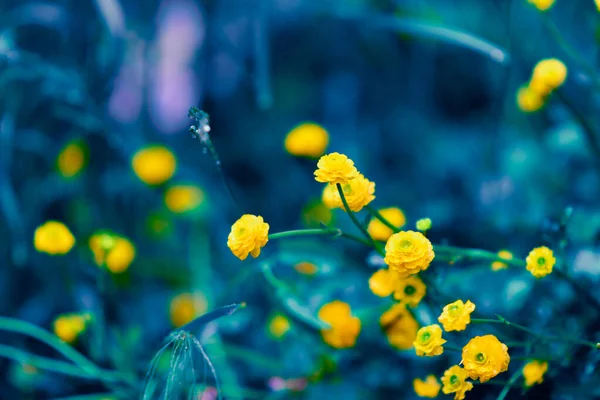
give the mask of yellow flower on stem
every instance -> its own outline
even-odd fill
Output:
[[[482,383],[486,382],[501,373],[507,371],[510,360],[507,346],[499,341],[494,335],[486,335],[484,336],[477,336],[473,338],[463,347],[461,364],[463,364],[465,370],[472,379],[479,379]]]
[[[391,228],[386,225],[377,218],[373,217],[370,221],[367,228],[368,232],[374,240],[382,241],[386,241],[394,232]],[[396,207],[390,207],[377,210],[380,215],[398,229],[405,225],[406,219],[402,210]]]
[[[541,96],[545,96],[563,85],[567,77],[567,66],[561,61],[554,58],[544,59],[538,62],[534,68],[529,86],[530,88]]]
[[[386,244],[385,249],[386,254],[384,260],[391,270],[395,271],[404,277],[417,273],[428,268],[435,255],[433,249],[431,242],[420,232],[408,231],[403,231],[390,236]]]
[[[227,245],[235,256],[244,261],[250,253],[254,259],[260,255],[261,248],[265,246],[268,241],[268,237],[269,225],[263,221],[262,217],[249,214],[245,214],[232,225],[231,231],[228,237]]]
[[[426,286],[418,276],[413,275],[405,278],[399,278],[396,282],[394,289],[394,298],[411,307],[417,307],[420,302],[426,293]]]
[[[350,209],[355,212],[361,211],[364,206],[368,205],[371,201],[375,199],[374,193],[375,189],[375,183],[368,180],[361,173],[356,178],[351,180],[346,183],[341,185],[344,196]],[[323,196],[323,201],[331,208],[340,208],[345,210],[340,194],[336,186],[330,183],[330,189],[325,189]]]
[[[76,140],[70,142],[62,149],[57,158],[57,167],[61,175],[65,178],[71,178],[76,176],[84,167],[86,163],[86,149],[82,141]]]
[[[534,360],[529,362],[524,366],[522,371],[525,381],[525,385],[529,387],[535,384],[541,384],[543,381],[543,375],[547,372],[548,368],[548,363],[545,361]]]
[[[88,314],[62,314],[55,319],[53,323],[53,328],[55,335],[65,342],[68,343],[74,343],[79,336],[85,331],[87,323],[90,319]]]
[[[169,187],[165,194],[164,199],[166,207],[172,212],[177,214],[181,214],[195,210],[201,205],[204,200],[205,196],[204,192],[198,186],[192,185],[177,185]]]
[[[417,332],[419,328],[419,324],[410,312],[409,313],[404,304],[399,303],[394,305],[380,316],[380,325],[386,336],[389,343],[394,347],[400,350],[407,350],[413,347],[413,343],[417,336]]]
[[[545,97],[541,95],[535,90],[532,89],[528,84],[519,88],[517,92],[516,100],[518,108],[522,111],[528,113],[532,113],[540,110],[545,104]]]
[[[428,375],[425,380],[417,379],[419,378],[413,380],[413,387],[416,394],[421,397],[432,398],[437,397],[441,388],[441,385],[438,381],[435,375]]]
[[[508,266],[507,264],[500,261],[495,261],[491,263],[491,268],[493,271],[497,271],[502,269],[506,269]],[[513,259],[513,255],[510,251],[504,250],[500,250],[497,254],[499,258],[506,260],[511,260]]]
[[[323,190],[322,195],[322,202],[327,208],[332,209],[340,207],[341,201],[337,188],[334,184],[326,184]]]
[[[112,273],[117,274],[125,272],[129,267],[135,258],[136,254],[135,246],[128,238],[113,234],[107,231],[99,231],[90,237],[89,246],[94,256],[95,263],[99,266],[104,266]]]
[[[71,250],[75,243],[75,238],[67,226],[61,222],[55,221],[47,221],[36,229],[34,235],[34,246],[37,251],[46,253],[52,255],[62,255],[66,254]]]
[[[442,346],[447,341],[442,338],[442,330],[440,326],[436,324],[426,326],[419,329],[416,339],[413,344],[418,356],[437,356],[443,354],[444,350]]]
[[[552,250],[544,246],[536,248],[534,248],[529,254],[526,259],[526,269],[531,272],[534,277],[539,278],[543,277],[551,273],[556,260],[554,256]]]
[[[361,329],[361,322],[359,318],[351,315],[351,309],[348,303],[336,300],[322,306],[318,313],[318,318],[330,325],[330,328],[321,330],[321,334],[324,341],[329,345],[335,348],[349,348],[354,346]]]
[[[467,382],[466,379],[469,377],[467,372],[462,368],[458,365],[454,365],[444,372],[444,374],[441,380],[443,384],[443,388],[442,390],[444,394],[449,394],[454,393],[455,395],[454,400],[463,400],[465,397],[465,393],[473,388],[473,384],[471,382]]]
[[[445,306],[442,313],[437,320],[443,325],[445,331],[449,332],[452,331],[460,331],[465,330],[467,325],[471,322],[470,315],[475,309],[475,304],[474,304],[468,300],[464,304],[462,300],[458,300]]]
[[[170,179],[174,174],[177,166],[176,158],[170,150],[163,146],[154,145],[142,149],[136,152],[132,159],[132,166],[134,171],[138,178],[148,185],[158,185],[163,183]]]
[[[555,0],[528,0],[529,3],[533,5],[538,9],[541,11],[545,11],[551,8],[555,2]]]
[[[426,232],[430,229],[431,229],[432,224],[432,220],[429,218],[421,218],[423,219],[419,219],[416,223],[416,228],[417,230],[422,232]]]
[[[280,339],[284,337],[290,329],[291,325],[289,319],[283,315],[278,313],[273,316],[270,320],[268,324],[268,331],[271,337],[275,339]]]
[[[322,156],[319,160],[317,164],[318,169],[314,173],[316,181],[325,183],[336,184],[344,184],[353,179],[357,178],[359,174],[358,171],[354,165],[354,162],[345,155],[335,152]]]
[[[284,145],[286,150],[291,154],[297,156],[301,156],[313,158],[317,158],[323,155],[329,142],[329,134],[323,127],[317,124],[306,122],[294,127],[288,134],[285,139]]]
[[[399,278],[398,274],[388,269],[380,269],[371,276],[369,280],[369,287],[372,292],[377,296],[382,297],[386,297],[391,295],[394,291],[397,282]]]

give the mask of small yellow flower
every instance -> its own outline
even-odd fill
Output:
[[[207,301],[204,295],[199,292],[194,293],[182,293],[172,298],[169,305],[169,314],[171,323],[174,327],[178,328],[185,325],[206,312],[208,307]]]
[[[491,268],[493,271],[497,271],[502,269],[506,269],[508,266],[507,264],[500,261],[495,261],[491,263]],[[499,258],[506,260],[511,260],[513,259],[513,255],[510,251],[504,250],[500,250],[497,254]]]
[[[595,0],[596,8],[597,6],[598,11],[600,11],[600,0]]]
[[[322,201],[325,206],[330,209],[338,208],[341,204],[341,200],[336,185],[332,184],[326,184],[323,190],[322,195]]]
[[[79,336],[84,332],[87,322],[89,319],[89,315],[85,314],[62,314],[55,319],[53,323],[53,328],[55,335],[65,342],[70,343],[74,343]]]
[[[463,347],[461,364],[463,364],[465,370],[469,375],[471,379],[478,379],[483,383],[495,377],[500,373],[507,371],[510,360],[507,346],[499,341],[494,335],[487,335],[483,336],[477,336],[473,338]]]
[[[411,307],[416,307],[420,302],[426,293],[426,286],[418,276],[414,275],[407,277],[398,279],[394,288],[394,298]]]
[[[420,232],[408,231],[402,231],[391,235],[386,244],[385,248],[386,254],[384,260],[391,270],[395,271],[404,277],[417,273],[428,268],[435,255],[433,249],[431,242]]]
[[[563,62],[557,59],[552,58],[550,59],[544,59],[538,62],[534,68],[531,80],[529,85],[530,89],[542,96],[546,96],[547,95],[562,85],[565,81],[567,77],[567,67]]]
[[[534,277],[539,278],[543,277],[551,273],[556,260],[553,255],[553,251],[545,246],[541,246],[543,247],[534,248],[529,254],[526,259],[526,269],[531,272]]]
[[[417,337],[413,343],[417,356],[437,356],[443,354],[444,349],[442,345],[447,342],[442,337],[442,330],[440,326],[436,324],[431,325],[420,328],[417,333]]]
[[[192,185],[177,185],[169,188],[165,193],[164,200],[167,208],[173,213],[180,214],[195,210],[201,205],[205,197],[204,192],[199,187]]]
[[[465,393],[473,388],[473,384],[470,382],[465,381],[469,377],[467,372],[462,368],[458,365],[454,365],[444,372],[444,374],[442,378],[443,388],[442,390],[444,394],[449,394],[454,393],[455,395],[454,400],[463,400],[465,397]]]
[[[34,246],[37,251],[46,253],[52,255],[62,255],[66,254],[71,250],[75,243],[75,238],[66,225],[57,221],[47,221],[36,229],[34,235]]]
[[[231,231],[228,237],[227,245],[235,256],[244,261],[250,253],[254,259],[260,255],[261,248],[265,246],[268,241],[269,224],[265,223],[262,217],[249,214],[245,214],[232,225]]]
[[[318,269],[316,265],[312,263],[308,262],[301,262],[294,265],[294,268],[297,272],[301,274],[310,276],[315,275],[318,271]]]
[[[371,276],[369,280],[369,287],[372,292],[377,296],[382,297],[386,297],[391,295],[394,291],[397,282],[399,278],[398,274],[388,269],[380,269]]]
[[[385,241],[395,232],[377,218],[372,218],[368,225],[368,232],[374,240]],[[378,210],[382,217],[396,227],[400,228],[405,225],[406,221],[405,216],[401,209],[394,207],[390,207]]]
[[[529,86],[525,85],[518,89],[516,99],[517,105],[521,111],[528,113],[532,113],[540,110],[545,104],[545,97],[541,96],[538,92],[534,90]]]
[[[326,343],[335,348],[349,348],[354,346],[361,329],[361,323],[360,319],[351,315],[351,308],[347,303],[337,300],[321,306],[318,315],[319,319],[329,324],[331,328],[321,330],[321,335]]]
[[[288,318],[281,314],[275,314],[270,320],[268,324],[268,330],[271,337],[275,339],[280,339],[284,337],[290,329],[292,327]]]
[[[528,0],[529,3],[533,5],[541,11],[545,11],[551,8],[556,0]]]
[[[341,185],[346,200],[350,209],[355,212],[360,211],[365,206],[375,199],[374,193],[375,189],[375,183],[368,180],[361,173],[356,178],[351,180],[346,183]],[[330,184],[331,192],[323,193],[324,201],[328,201],[328,205],[334,205],[330,208],[340,208],[345,210],[341,197],[336,185]],[[329,197],[325,200],[325,196]]]
[[[404,304],[397,303],[381,315],[380,320],[380,325],[386,336],[389,343],[394,347],[400,350],[407,350],[413,347],[413,342],[415,341],[419,327],[418,323],[411,313],[409,313]]]
[[[84,168],[86,161],[86,149],[81,141],[76,140],[69,143],[62,149],[57,158],[57,167],[61,175],[66,178],[71,178],[75,176]]]
[[[413,379],[413,387],[416,394],[421,397],[434,398],[438,395],[441,388],[441,384],[438,381],[435,375],[428,375],[425,381],[418,379]]]
[[[416,229],[422,232],[427,232],[430,228],[431,230],[432,222],[430,218],[422,218],[424,219],[419,219],[416,223]]]
[[[534,360],[529,362],[524,366],[522,371],[525,381],[525,385],[529,387],[535,384],[541,384],[543,381],[543,375],[547,372],[548,368],[548,363],[545,361]]]
[[[467,325],[471,322],[470,315],[475,309],[475,304],[474,304],[468,300],[464,304],[462,300],[458,300],[445,306],[442,313],[437,320],[443,325],[445,331],[449,332],[452,331],[460,331],[465,330]]]
[[[89,246],[94,256],[95,261],[98,266],[104,266],[112,273],[117,274],[125,272],[129,267],[135,258],[136,252],[134,245],[129,239],[111,233],[106,231],[99,231],[90,237]]]
[[[317,124],[316,123],[302,123],[291,130],[286,137],[284,144],[287,151],[291,154],[297,156],[302,156],[306,157],[317,158],[323,155],[329,142],[329,134],[323,127]]]
[[[354,165],[354,162],[345,155],[335,152],[322,156],[319,160],[317,164],[318,169],[314,173],[316,181],[325,183],[336,184],[344,184],[353,179],[357,178],[359,174],[358,171]]]
[[[141,181],[149,185],[158,185],[163,183],[170,179],[174,174],[177,166],[176,158],[170,150],[165,147],[156,145],[144,148],[136,152],[132,159],[132,166],[135,173]]]

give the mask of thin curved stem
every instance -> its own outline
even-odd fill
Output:
[[[299,236],[322,235],[341,236],[342,232],[338,229],[323,229],[317,228],[319,229],[310,229],[292,230],[275,233],[268,235],[269,240],[274,240],[283,238]]]
[[[496,400],[504,400],[511,389],[520,377],[522,374],[522,367],[513,373],[513,374],[506,383],[498,396]]]
[[[442,245],[434,245],[434,251],[437,253],[451,253],[451,255],[471,259],[484,260],[492,262],[497,261],[517,267],[526,267],[526,261],[517,258],[507,259],[501,257],[496,253],[484,250],[464,248]]]
[[[395,226],[384,217],[381,214],[378,210],[374,208],[369,205],[365,206],[365,207],[369,213],[389,228],[395,233],[401,232],[399,228]]]

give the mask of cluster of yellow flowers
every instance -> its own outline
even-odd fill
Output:
[[[88,244],[94,258],[95,263],[101,267],[106,267],[111,273],[118,274],[125,272],[133,261],[136,254],[135,248],[132,242],[128,239],[108,231],[98,231],[90,237]]]
[[[331,346],[337,348],[346,348],[353,347],[361,330],[361,320],[351,314],[351,309],[348,303],[336,300],[322,306],[318,313],[318,318],[330,325],[330,329],[322,329],[321,334],[324,341]]]
[[[426,293],[426,286],[417,275],[403,277],[395,271],[388,269],[380,269],[373,274],[369,280],[369,287],[374,294],[380,297],[385,297],[389,296],[393,293],[395,299],[411,307],[416,307],[420,302]]]
[[[89,314],[69,313],[71,314],[63,314],[58,316],[53,323],[53,328],[55,335],[65,342],[70,343],[74,343],[77,339],[85,330],[91,319]]]
[[[400,350],[407,350],[412,348],[419,329],[419,324],[412,314],[407,309],[405,305],[401,303],[398,303],[393,305],[390,309],[383,313],[380,318],[380,325],[387,338],[390,345]]]
[[[552,58],[542,60],[538,62],[534,69],[530,80],[528,84],[521,87],[517,93],[517,104],[520,109],[525,112],[534,112],[540,110],[545,104],[547,99],[553,91],[560,87],[565,81],[567,77],[567,68],[564,63],[557,59]]]

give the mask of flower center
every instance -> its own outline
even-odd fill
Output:
[[[350,195],[351,195],[353,191],[352,190],[352,186],[350,184],[347,184],[343,185],[343,192],[345,196]]]
[[[425,342],[429,340],[431,336],[432,335],[428,332],[424,332],[421,336],[421,342]]]
[[[449,307],[449,314],[453,316],[457,315],[459,311],[459,307],[457,305],[453,305]]]
[[[539,257],[537,261],[537,264],[541,266],[545,265],[546,261],[547,260],[543,257]]]
[[[412,247],[412,242],[410,240],[404,239],[399,244],[400,248],[402,248],[404,249]]]
[[[404,292],[405,294],[410,296],[414,294],[416,291],[415,287],[411,285],[407,285],[404,290]]]
[[[484,362],[486,358],[484,354],[480,352],[481,353],[477,353],[475,357],[476,361],[480,363]]]
[[[457,384],[459,381],[459,379],[457,375],[452,375],[449,380],[450,384],[453,385]]]

